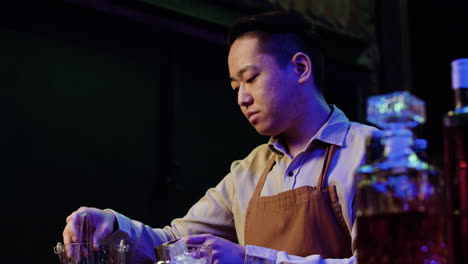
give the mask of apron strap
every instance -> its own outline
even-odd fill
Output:
[[[339,225],[346,236],[348,236],[351,241],[350,232],[343,215],[342,209],[339,203],[337,194],[336,187],[335,185],[331,185],[325,188],[328,189],[328,190],[331,201],[331,206],[335,215]]]
[[[252,195],[252,197],[256,197],[260,196],[262,190],[268,174],[271,170],[275,162],[276,158],[276,154],[273,154],[269,161],[268,162],[260,178]]]
[[[327,144],[326,151],[325,149],[324,165],[321,172],[320,176],[318,180],[317,187],[321,190],[323,190],[327,188],[327,177],[330,165],[331,165],[333,158],[334,155],[337,149],[336,145],[331,144]]]
[[[320,190],[328,190],[329,196],[331,200],[332,209],[335,215],[340,227],[341,227],[343,232],[349,236],[350,231],[344,219],[341,207],[338,201],[337,191],[336,190],[336,186],[332,185],[328,186],[327,182],[326,182],[329,170],[335,153],[338,149],[336,145],[330,144],[327,147],[324,160],[324,165],[317,185]]]
[[[316,186],[321,190],[327,189],[327,183],[326,183],[328,172],[330,166],[337,148],[334,144],[328,144],[325,151],[324,163],[318,182]],[[276,154],[273,154],[266,166],[259,180],[253,193],[252,197],[256,196],[260,196],[261,190],[262,190],[268,174],[275,162],[276,158]]]

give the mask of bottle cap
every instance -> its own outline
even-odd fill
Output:
[[[468,88],[468,58],[460,58],[460,59],[453,60],[451,64],[452,70],[452,88],[455,89],[464,88]]]
[[[407,91],[397,91],[395,92],[389,93],[382,95],[370,96],[367,101],[367,120],[383,129],[397,126],[412,127],[425,123],[426,119],[425,102]]]

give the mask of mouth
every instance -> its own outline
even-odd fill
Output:
[[[258,115],[259,112],[248,112],[246,115],[248,120],[249,120],[250,123],[253,123],[256,119]]]

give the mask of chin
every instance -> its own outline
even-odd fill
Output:
[[[255,127],[256,130],[258,134],[262,135],[263,136],[274,136],[278,134],[279,134],[279,133],[270,128],[260,127]]]

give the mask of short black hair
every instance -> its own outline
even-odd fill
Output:
[[[288,63],[294,54],[300,51],[306,53],[312,60],[315,84],[321,89],[324,83],[324,52],[321,43],[319,34],[315,26],[300,13],[293,11],[271,11],[254,15],[243,17],[234,22],[228,33],[228,44],[230,48],[234,41],[239,38],[250,34],[259,38],[261,44],[260,48],[262,52],[268,53],[274,56],[280,66],[284,66]]]

